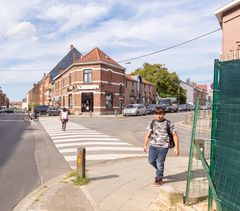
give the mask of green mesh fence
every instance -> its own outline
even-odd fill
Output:
[[[199,106],[195,112],[195,117],[193,123],[193,129],[192,142],[190,151],[189,168],[188,182],[186,196],[186,204],[195,206],[201,202],[202,205],[205,201],[206,206],[205,206],[201,206],[198,210],[204,210],[204,207],[207,211],[207,200],[208,196],[209,184],[203,165],[201,159],[194,142],[199,145],[202,154],[206,162],[210,165],[210,152],[211,136],[212,114],[212,110],[199,110]]]
[[[240,211],[240,61],[219,62],[219,76],[218,93],[216,111],[216,118],[215,145],[214,167],[212,177],[216,189],[217,195],[220,200],[221,206],[223,211]]]
[[[240,60],[236,61],[220,62],[216,60],[215,62],[214,81],[214,89],[213,110],[206,113],[197,109],[194,116],[191,144],[189,159],[189,164],[186,193],[186,203],[189,204],[199,203],[199,201],[204,200],[208,204],[208,208],[201,207],[197,210],[240,211]],[[213,197],[216,203],[213,206],[212,201]]]

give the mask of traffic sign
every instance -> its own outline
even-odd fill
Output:
[[[214,82],[213,84],[213,81],[210,85],[210,88],[213,89]]]

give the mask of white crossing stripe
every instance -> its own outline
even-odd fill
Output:
[[[88,152],[89,151],[115,151],[113,150],[120,151],[141,151],[142,153],[143,149],[142,148],[130,147],[87,147],[86,151]],[[76,153],[76,148],[71,148],[67,149],[59,149],[59,152],[64,153],[69,153],[73,152]]]
[[[80,134],[76,135],[64,135],[66,134],[59,136],[54,135],[56,136],[52,136],[52,135],[50,136],[56,140],[57,139],[69,138],[73,138],[88,137],[105,137],[106,138],[111,136],[105,135],[100,135],[90,134],[84,135]]]
[[[120,141],[119,139],[115,138],[106,138],[88,137],[85,138],[81,137],[82,138],[77,138],[65,139],[67,138],[63,139],[58,139],[56,141],[53,137],[52,139],[54,143],[60,143],[69,142],[73,142],[80,141],[78,142],[85,141],[102,141],[115,142]]]
[[[93,145],[99,145],[97,144],[106,145],[111,145],[126,146],[132,146],[132,145],[127,143],[121,142],[122,143],[116,142],[80,142],[78,143],[73,143],[57,144],[55,142],[56,147],[59,147],[57,148],[62,147],[77,146]]]
[[[143,155],[139,154],[106,154],[90,155],[86,154],[86,160],[92,161],[97,160],[110,160],[122,158],[131,157],[138,157]],[[77,160],[76,159],[76,157],[72,156],[64,156],[64,157],[68,162],[73,161]]]
[[[61,131],[61,122],[57,119],[53,117],[49,117],[47,118],[40,118],[40,122],[44,128],[48,133],[56,147],[66,160],[72,168],[76,168],[76,164],[72,164],[76,161],[77,149],[79,147],[84,147],[86,148],[86,160],[89,161],[110,160],[122,158],[142,156],[147,156],[143,152],[143,148],[132,146],[134,145],[121,141],[121,140],[88,128],[84,127],[80,125],[69,121],[67,124],[67,128],[66,131]],[[111,152],[108,155],[107,152]],[[90,154],[87,153],[88,151]]]

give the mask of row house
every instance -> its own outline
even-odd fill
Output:
[[[188,103],[192,103],[196,104],[197,100],[199,100],[199,104],[202,105],[206,105],[207,101],[209,103],[211,102],[211,98],[208,93],[207,86],[206,84],[200,85],[198,85],[192,82],[190,84],[190,82],[189,78],[186,82],[182,81],[180,83],[181,88],[183,88],[185,90],[186,94],[186,102]]]
[[[125,68],[121,66],[98,48],[94,48],[94,49],[74,63],[68,68],[54,78],[53,97],[59,101],[55,106],[60,106],[69,108],[73,112],[77,113],[92,112],[96,114],[112,114],[116,111],[120,112],[124,106],[130,103],[152,103],[156,95],[156,88],[150,83],[144,80],[139,76],[133,76],[125,75]]]
[[[53,78],[55,77],[61,72],[65,69],[72,65],[74,61],[78,60],[82,55],[73,45],[70,45],[70,50],[66,56],[48,73],[43,75],[42,79],[36,84],[34,84],[32,89],[28,92],[27,97],[27,104],[31,106],[36,105],[52,105],[57,103],[54,100],[56,99],[52,97],[52,92],[53,82],[54,84]]]
[[[0,88],[0,107],[3,106],[9,107],[9,100],[6,95],[5,92],[4,94]]]
[[[231,60],[240,59],[240,0],[235,0],[227,4],[216,11],[215,14],[217,18],[222,29],[222,49],[221,60],[225,61],[227,60]]]
[[[40,86],[37,82],[37,84],[33,84],[33,88],[29,91],[27,95],[28,103],[29,106],[39,105],[40,103],[40,98],[39,100],[40,92]]]
[[[156,87],[152,84],[144,79],[140,76],[136,76],[126,75],[125,78],[125,105],[135,103],[141,103],[145,105],[151,104],[155,104],[156,102]]]
[[[116,111],[121,112],[125,105],[132,103],[139,103],[148,104],[155,103],[156,93],[156,87],[139,76],[131,76],[125,74],[125,68],[120,65],[115,61],[99,49],[95,48],[83,57],[72,45],[70,51],[48,74],[44,74],[43,78],[37,83],[39,93],[35,92],[35,95],[38,99],[39,104],[44,105],[51,105],[59,107],[65,107],[71,110],[71,112],[76,113],[94,112],[96,114],[111,114]],[[33,94],[28,96],[29,101],[33,98]],[[32,90],[29,94],[34,92]]]
[[[40,89],[39,97],[40,105],[56,105],[54,104],[60,105],[60,104],[59,100],[61,99],[52,96],[52,90],[54,86],[54,78],[58,75],[63,71],[69,67],[75,62],[79,59],[80,59],[82,55],[73,45],[70,46],[70,50],[66,56],[47,74],[44,74],[42,79],[41,79],[39,83]]]
[[[194,99],[198,99],[199,101],[199,105],[206,105],[207,101],[207,85],[205,84],[203,85],[195,85],[194,94]]]
[[[54,78],[54,97],[60,99],[61,105],[70,109],[71,111],[76,113],[93,112],[96,114],[108,114],[113,113],[114,110],[118,110],[123,105],[124,97],[124,91],[125,69],[99,49],[95,47],[94,49],[74,63],[68,68]]]

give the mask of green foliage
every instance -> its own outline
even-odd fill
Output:
[[[145,63],[144,62],[143,67],[136,69],[133,73],[132,71],[131,75],[139,75],[143,77],[146,80],[155,85],[158,93],[160,97],[178,97],[180,102],[183,103],[186,101],[186,94],[179,84],[180,80],[178,76],[175,72],[171,73],[168,72],[168,69],[161,64],[153,64]]]
[[[89,183],[90,181],[91,180],[87,178],[77,177],[72,180],[74,184],[80,186],[81,185],[85,185]]]

